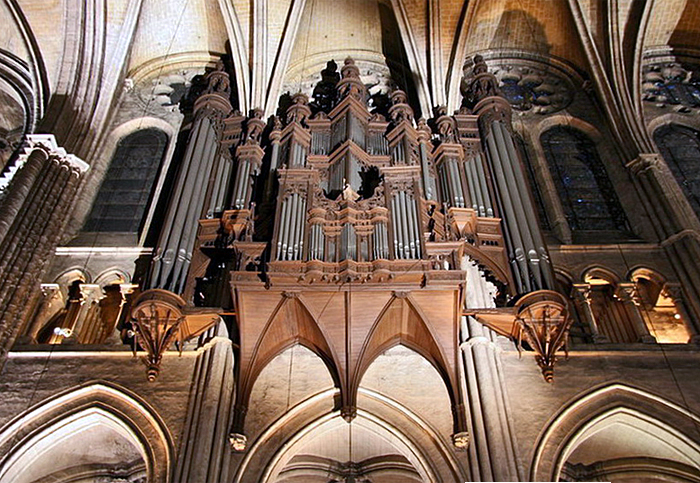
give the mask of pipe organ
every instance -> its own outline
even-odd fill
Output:
[[[382,347],[400,341],[429,356],[444,379],[453,404],[455,440],[463,442],[467,424],[458,379],[460,356],[457,344],[466,279],[462,261],[467,257],[500,286],[503,298],[552,287],[552,272],[527,193],[522,189],[524,178],[509,130],[509,106],[489,86],[494,80],[475,68],[476,77],[463,90],[466,106],[451,116],[441,107],[432,120],[415,119],[406,93],[396,89],[381,108],[370,109],[368,92],[352,59],[346,59],[340,74],[325,75],[327,102],[313,104],[305,94],[294,94],[282,118],[273,117],[266,123],[260,109],[246,115],[232,110],[228,100],[228,76],[220,69],[209,74],[207,92],[196,101],[192,131],[151,271],[151,287],[174,291],[205,306],[228,300],[240,323],[236,403],[232,436],[238,447],[245,447],[244,429],[248,400],[259,367],[283,344],[301,341],[321,355],[330,367],[340,394],[337,407],[348,421],[356,414],[358,384],[366,367]],[[363,321],[362,309],[353,309],[353,291],[367,291],[385,302],[382,293],[414,310],[422,296],[442,314],[432,320]],[[344,298],[323,307],[333,316],[323,330],[308,322],[301,302],[291,302],[298,317],[291,321],[278,314],[267,320],[258,308],[274,302],[279,309],[292,299],[307,300],[307,296],[342,293]],[[277,332],[291,341],[266,341],[267,329],[282,323]],[[380,331],[361,332],[351,327],[387,326]],[[541,297],[528,302],[541,305]],[[279,296],[279,303],[267,300]]]

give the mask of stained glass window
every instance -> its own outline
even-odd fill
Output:
[[[600,160],[594,143],[583,133],[570,127],[558,126],[545,132],[540,139],[569,225],[572,230],[590,230],[621,231],[626,229],[626,218],[606,171]]]
[[[148,205],[155,180],[166,149],[168,139],[165,133],[156,129],[146,129],[128,135],[118,143],[114,156],[97,195],[90,214],[84,227],[85,232],[107,232],[138,233],[145,210]]]
[[[685,193],[691,205],[697,214],[700,215],[700,137],[698,132],[688,128],[676,125],[668,125],[657,129],[654,133],[654,139],[663,157],[677,181]]]

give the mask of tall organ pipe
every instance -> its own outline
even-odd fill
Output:
[[[487,135],[487,142],[489,149],[488,155],[492,162],[497,181],[500,187],[499,194],[502,200],[501,204],[507,218],[507,232],[511,241],[511,245],[514,269],[516,273],[515,281],[518,286],[518,293],[528,292],[532,290],[529,279],[527,276],[528,271],[524,251],[524,245],[520,233],[512,202],[508,190],[499,153],[494,138],[493,131]]]
[[[162,288],[179,293],[184,289],[199,218],[203,212],[204,188],[208,185],[214,158],[218,150],[218,137],[211,120],[203,115],[195,120],[193,129],[166,218],[166,222],[158,243],[157,254],[153,264],[150,282],[150,288]]]
[[[492,131],[495,137],[496,142],[496,146],[499,151],[499,156],[503,164],[507,186],[509,186],[514,194],[514,207],[517,219],[518,226],[524,243],[523,247],[531,273],[535,280],[536,286],[530,289],[538,289],[546,287],[543,283],[541,270],[539,264],[539,256],[535,245],[533,236],[528,225],[529,221],[525,213],[525,206],[519,192],[514,173],[516,166],[513,165],[519,160],[510,158],[507,150],[503,132],[503,126],[502,122],[497,121],[492,124]]]

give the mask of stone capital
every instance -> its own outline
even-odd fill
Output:
[[[660,154],[654,153],[643,153],[633,160],[627,163],[626,166],[636,177],[650,170],[660,169],[665,165]]]

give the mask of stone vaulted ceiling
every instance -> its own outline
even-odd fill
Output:
[[[455,109],[459,99],[458,88],[464,57],[477,53],[549,57],[570,64],[591,80],[617,124],[613,129],[629,149],[650,144],[648,133],[635,120],[641,110],[641,81],[642,57],[652,52],[696,52],[700,43],[700,5],[691,0],[658,0],[651,2],[624,0],[554,0],[546,2],[530,0],[465,1],[455,0],[356,0],[339,3],[320,0],[192,0],[187,2],[128,0],[54,0],[50,2],[30,0],[4,0],[1,5],[3,17],[12,19],[0,35],[0,49],[28,64],[37,91],[43,91],[41,110],[48,110],[43,126],[72,143],[91,132],[98,139],[107,119],[108,108],[129,76],[156,78],[184,71],[200,73],[222,53],[231,57],[241,111],[259,107],[272,114],[285,82],[279,71],[295,76],[306,62],[309,70],[322,58],[332,58],[342,48],[381,54],[391,42],[398,45],[417,91],[418,101],[426,113],[441,103]],[[373,26],[388,11],[393,17],[395,32],[382,26],[382,37]],[[340,25],[332,19],[345,9],[355,12]],[[83,143],[75,150],[85,152],[96,148],[94,143]],[[74,115],[57,114],[69,104]],[[99,75],[102,81],[88,85],[87,79]],[[329,40],[323,28],[331,28],[335,37]]]

